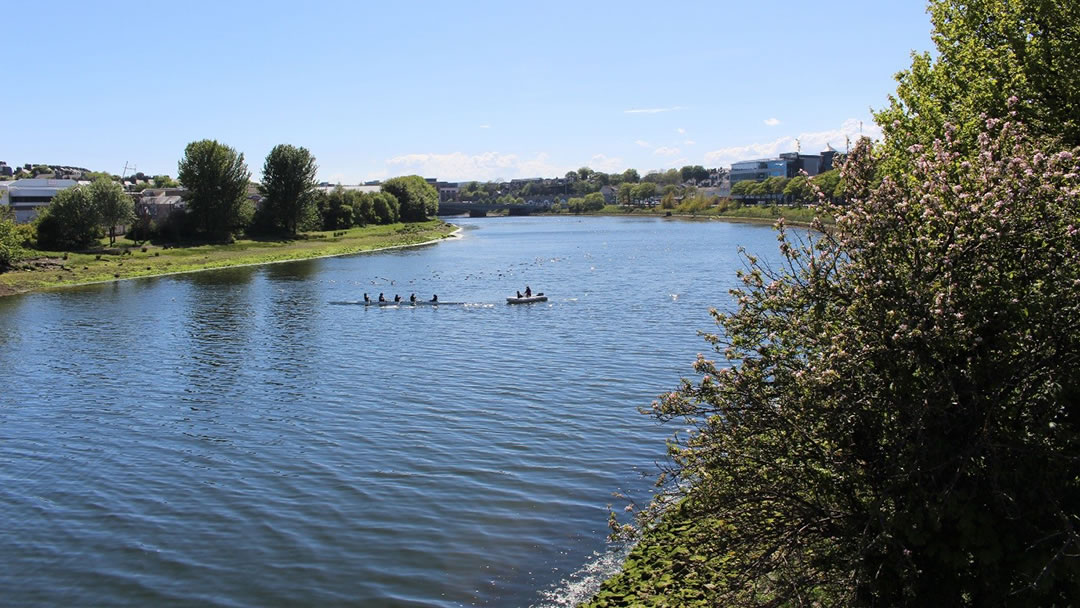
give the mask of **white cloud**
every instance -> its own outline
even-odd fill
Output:
[[[684,143],[684,145],[694,145],[697,143],[693,140],[686,140],[682,143]]]
[[[571,167],[555,165],[549,159],[547,154],[542,153],[533,158],[522,158],[514,154],[501,154],[493,151],[475,155],[469,155],[462,152],[454,152],[447,154],[421,153],[401,155],[387,160],[388,174],[399,175],[415,174],[450,181],[477,180],[481,181],[530,177],[547,177],[564,175]]]
[[[677,128],[676,131],[678,134],[683,135],[687,132],[686,131],[685,129],[680,127],[681,128]]]
[[[768,142],[723,148],[705,153],[704,160],[710,166],[727,166],[734,162],[759,158],[774,157],[783,152],[795,152],[797,139],[803,153],[814,154],[825,149],[828,144],[839,150],[844,150],[845,138],[849,138],[853,143],[860,135],[860,125],[862,125],[862,135],[879,140],[882,136],[880,129],[872,122],[862,123],[857,119],[846,119],[839,128],[825,131],[811,132],[804,132],[794,136],[787,135]]]
[[[478,126],[480,127],[478,128],[485,129],[490,129],[492,125],[488,124],[483,124]]]
[[[650,108],[632,109],[624,110],[624,113],[631,114],[651,114],[675,111],[686,109],[681,106],[671,106],[673,107],[659,108]]]
[[[590,160],[587,166],[597,171],[601,171],[607,173],[618,171],[622,171],[625,167],[622,158],[618,157],[608,157],[603,154],[595,154]],[[565,172],[557,175],[563,175]]]
[[[771,126],[775,126],[779,125],[781,121],[779,119],[772,117],[774,118],[770,118],[763,120],[764,124],[771,127]]]
[[[638,146],[648,148],[652,146],[646,141],[640,139],[635,142]]]
[[[667,156],[675,156],[681,153],[679,149],[677,148],[662,146],[653,151],[654,155]]]

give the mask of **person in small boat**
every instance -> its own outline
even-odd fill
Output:
[[[520,290],[516,292],[516,297],[519,299],[523,297],[521,292]]]
[[[384,295],[381,291],[378,298],[379,303],[380,302],[386,302],[386,300]]]
[[[365,304],[370,303],[370,298],[366,292],[363,295]]]
[[[525,297],[527,298],[532,296],[531,288],[527,285],[525,291]]]
[[[431,300],[432,303],[436,303],[438,302],[438,298],[437,294],[433,294],[433,296]]]
[[[396,303],[402,302],[401,301],[401,297],[399,294],[395,294],[394,301]]]
[[[415,304],[417,299],[415,293],[412,293],[410,296],[410,303]]]

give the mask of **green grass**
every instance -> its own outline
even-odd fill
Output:
[[[102,251],[84,253],[34,252],[36,258],[17,263],[13,270],[0,274],[0,296],[56,287],[244,265],[259,264],[351,254],[383,248],[413,245],[447,237],[457,228],[438,219],[422,223],[375,226],[345,230],[308,233],[295,240],[280,241],[240,240],[230,244],[211,244],[175,247],[133,243],[125,239],[119,239],[111,249],[104,240]]]

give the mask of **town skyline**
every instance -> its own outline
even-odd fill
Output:
[[[690,4],[657,21],[654,7],[641,3],[580,6],[556,3],[544,9],[478,4],[454,10],[436,5],[410,9],[327,3],[300,15],[287,12],[286,5],[198,4],[178,15],[161,5],[142,8],[135,19],[116,20],[113,4],[75,22],[21,21],[4,39],[19,65],[57,66],[77,56],[79,69],[55,75],[9,76],[5,104],[11,116],[39,118],[12,120],[0,143],[0,158],[14,165],[35,162],[82,166],[119,175],[126,164],[147,175],[174,174],[186,143],[207,137],[241,151],[257,180],[267,151],[280,142],[309,148],[319,163],[319,181],[357,183],[412,173],[454,182],[559,176],[583,166],[610,173],[634,168],[642,174],[690,165],[725,168],[733,162],[793,151],[815,154],[829,145],[842,151],[846,138],[879,135],[870,110],[884,107],[895,84],[890,75],[910,64],[910,53],[932,47],[923,6],[868,6],[846,1],[822,11],[809,6],[759,8],[737,5]],[[140,23],[168,23],[173,37],[164,45],[160,28],[125,29]],[[54,44],[30,44],[45,37]]]

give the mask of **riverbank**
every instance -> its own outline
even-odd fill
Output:
[[[713,220],[747,223],[772,224],[782,216],[788,226],[810,227],[817,211],[810,207],[769,207],[749,206],[721,211],[716,206],[693,212],[681,211],[677,209],[645,208],[632,208],[628,210],[618,205],[609,205],[600,210],[581,213],[577,215],[651,217],[668,217],[680,219]],[[831,224],[831,218],[822,218],[825,224]],[[551,215],[568,215],[566,212]]]
[[[604,581],[598,591],[578,608],[620,608],[645,605],[660,608],[704,608],[717,605],[716,594],[728,590],[737,573],[731,569],[737,558],[725,548],[726,540],[734,531],[731,526],[716,518],[703,518],[692,512],[688,503],[684,501],[668,510],[654,527],[646,530],[625,559],[619,572]]]
[[[116,245],[100,252],[80,253],[43,252],[41,256],[17,263],[14,269],[0,275],[0,296],[71,286],[240,266],[274,263],[337,256],[400,247],[424,245],[453,236],[459,228],[440,219],[420,223],[373,226],[339,231],[313,232],[294,240],[282,241],[240,240],[230,244],[215,244],[181,247],[145,243],[137,245],[130,241],[119,239]]]

